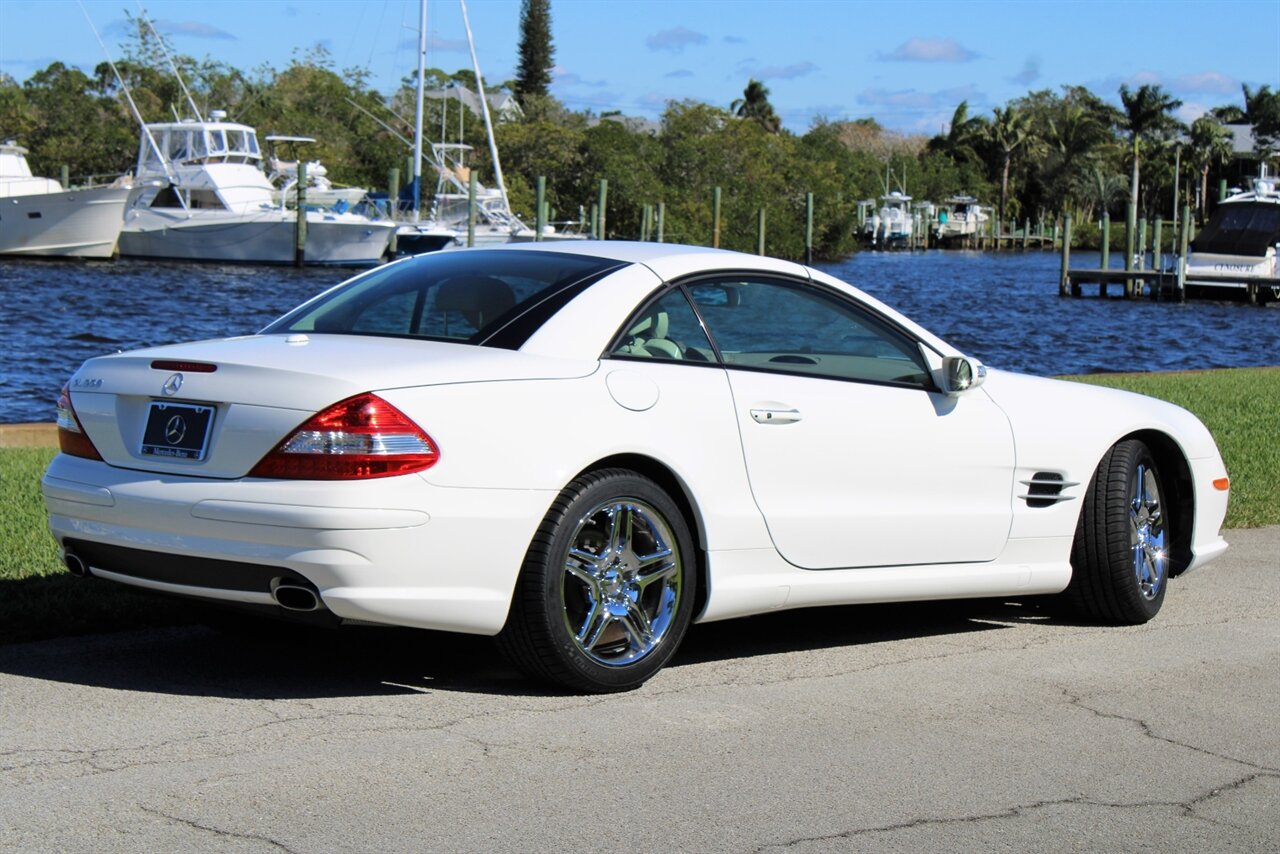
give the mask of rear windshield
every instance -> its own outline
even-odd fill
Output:
[[[376,269],[322,294],[268,326],[263,333],[318,333],[399,337],[461,342],[516,349],[551,315],[585,287],[622,264],[609,259],[551,252],[473,251],[433,253]]]

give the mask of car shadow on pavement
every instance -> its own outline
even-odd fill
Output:
[[[332,630],[283,625],[276,630],[233,634],[193,624],[126,632],[75,637],[0,647],[0,674],[120,690],[177,695],[256,699],[302,699],[446,692],[541,696],[561,694],[527,679],[506,663],[490,638],[408,629],[355,626]],[[1030,619],[1045,619],[1034,603],[1012,603],[992,600],[815,608],[693,626],[669,668],[803,651],[887,643],[915,638],[1001,630]]]

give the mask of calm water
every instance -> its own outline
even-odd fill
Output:
[[[934,251],[925,253],[864,253],[823,268],[886,302],[989,365],[1037,374],[1190,369],[1280,364],[1280,308],[1197,302],[1184,305],[1090,298],[1064,299],[1057,297],[1058,258],[1051,253],[1003,254]],[[340,270],[173,264],[136,261],[69,263],[0,261],[0,422],[51,421],[57,391],[83,360],[100,354],[178,341],[252,333],[297,304],[351,274]],[[1074,264],[1097,267],[1097,255],[1074,253]]]

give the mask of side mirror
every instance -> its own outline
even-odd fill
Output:
[[[986,374],[986,367],[965,357],[946,357],[943,361],[942,372],[944,383],[943,391],[948,394],[955,395],[977,387],[984,381]]]

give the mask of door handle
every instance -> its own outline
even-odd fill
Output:
[[[803,417],[797,409],[780,409],[754,408],[748,411],[752,419],[761,424],[785,424],[797,422]]]

